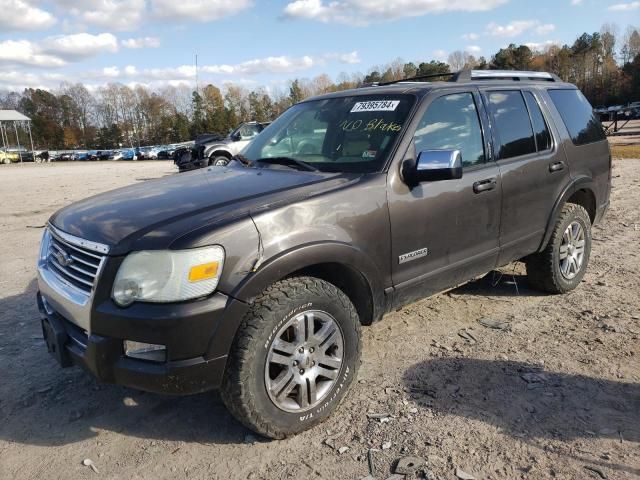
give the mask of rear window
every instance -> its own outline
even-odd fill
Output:
[[[551,137],[546,123],[537,101],[533,94],[529,91],[525,91],[524,94],[526,100],[535,134],[536,143],[538,151],[544,151],[551,148]]]
[[[489,93],[489,105],[497,130],[500,142],[498,154],[498,159],[506,159],[537,152],[534,138],[534,134],[529,116],[524,100],[520,91],[494,91]]]
[[[601,125],[595,116],[591,106],[587,100],[578,89],[555,89],[548,92],[564,123],[574,144],[579,146],[603,140],[605,139],[605,135]]]

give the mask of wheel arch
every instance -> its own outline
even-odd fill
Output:
[[[297,247],[284,252],[262,264],[257,271],[250,275],[232,293],[233,297],[250,303],[270,285],[282,279],[304,275],[317,277],[332,283],[346,294],[354,304],[363,324],[368,325],[379,319],[386,308],[382,278],[378,269],[365,253],[353,246],[338,242],[318,242]]]
[[[229,160],[233,156],[231,152],[230,151],[219,146],[215,146],[208,149],[205,153],[205,158],[210,159],[213,157],[218,156],[224,156],[228,158]]]
[[[543,251],[546,247],[552,234],[557,219],[566,203],[574,203],[583,207],[588,213],[592,225],[595,221],[597,210],[597,198],[595,192],[595,184],[591,178],[587,177],[580,177],[575,179],[566,187],[556,201],[548,220],[544,237],[538,251]]]
[[[229,295],[233,299],[230,303],[231,307],[214,333],[207,352],[207,359],[227,355],[236,335],[243,316],[249,309],[254,300],[270,285],[284,279],[304,275],[317,277],[334,284],[346,294],[355,306],[362,324],[367,325],[380,319],[388,307],[381,276],[375,265],[364,253],[352,246],[335,242],[322,242],[302,246],[283,252],[276,257],[265,262],[256,271],[249,274]]]

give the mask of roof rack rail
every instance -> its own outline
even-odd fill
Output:
[[[441,73],[437,73],[424,75],[420,75],[392,81],[382,82],[377,83],[377,85],[381,86],[394,84],[402,82],[407,82],[432,78],[445,77],[450,77],[455,75],[459,72],[443,72]]]
[[[475,70],[468,69],[455,72],[445,72],[414,76],[402,79],[384,82],[374,82],[362,86],[381,86],[427,79],[442,77],[451,77],[450,82],[455,82],[459,83],[477,80],[511,80],[516,81],[527,80],[557,82],[563,82],[558,76],[552,73],[539,71],[498,70]]]
[[[452,82],[464,82],[476,80],[511,80],[515,81],[528,80],[537,80],[555,82],[563,81],[556,75],[548,72],[534,71],[502,70],[461,70],[452,77]]]

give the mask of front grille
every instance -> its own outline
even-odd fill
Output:
[[[51,272],[55,274],[62,281],[89,295],[94,287],[104,256],[96,252],[70,243],[64,240],[52,232],[51,240],[47,260],[47,264]]]

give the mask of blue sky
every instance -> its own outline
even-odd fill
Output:
[[[373,65],[381,65],[400,57],[406,61],[444,60],[453,50],[466,50],[477,56],[489,56],[501,47],[513,42],[542,46],[546,43],[571,43],[580,33],[598,31],[604,22],[618,24],[621,37],[628,24],[640,25],[640,0],[203,0],[0,0],[0,89],[21,89],[27,86],[55,88],[63,81],[79,81],[95,87],[114,81],[129,84],[141,83],[157,89],[165,85],[193,85],[195,81],[194,56],[198,53],[201,83],[239,83],[249,87],[285,85],[292,77],[310,78],[324,72],[334,78],[340,73],[367,72]]]

